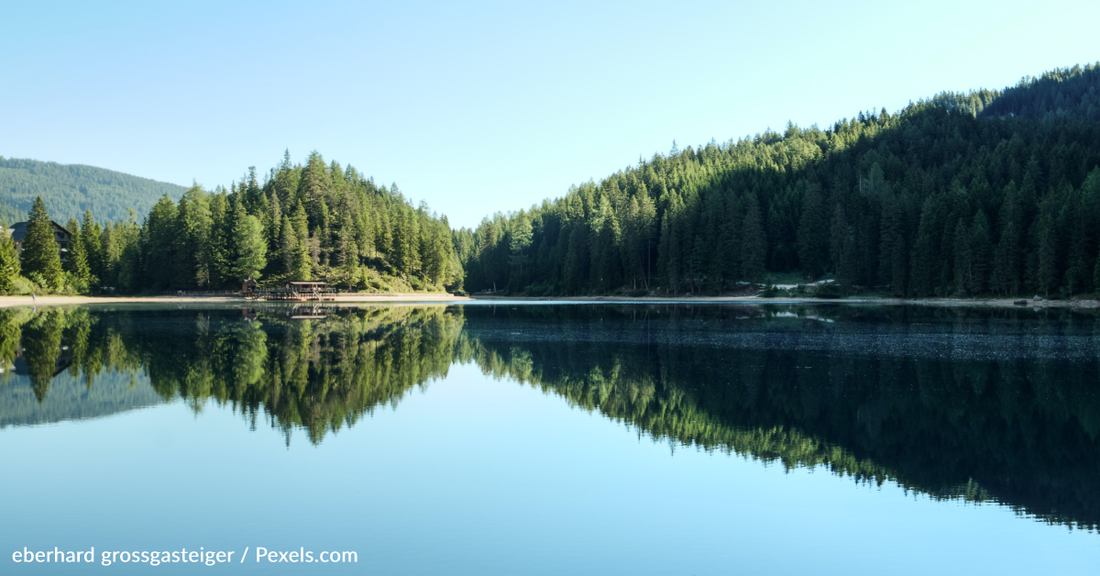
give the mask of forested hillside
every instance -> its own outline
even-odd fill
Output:
[[[7,218],[9,223],[24,220],[36,196],[41,196],[54,219],[62,223],[71,218],[79,218],[87,208],[91,208],[100,221],[127,219],[128,208],[133,208],[140,215],[145,215],[162,195],[177,199],[186,191],[184,187],[85,165],[66,165],[50,162],[0,157],[0,214]]]
[[[329,164],[315,151],[304,164],[292,164],[288,153],[281,164],[261,177],[253,167],[227,190],[220,187],[210,192],[194,185],[177,200],[164,194],[138,222],[135,217],[99,225],[98,213],[86,210],[80,222],[70,219],[67,228],[74,234],[62,272],[46,215],[40,208],[32,209],[22,255],[22,274],[38,285],[61,291],[120,292],[239,289],[243,280],[251,278],[273,285],[290,280],[324,280],[337,288],[375,291],[460,290],[464,273],[453,248],[447,219],[429,211],[427,205],[413,206],[395,186],[378,186],[350,166],[345,168],[335,161]]]
[[[455,245],[467,271],[468,290],[500,289],[534,295],[658,291],[668,293],[729,291],[749,282],[765,282],[770,273],[798,273],[809,281],[833,273],[840,285],[904,296],[1071,294],[1093,293],[1100,283],[1100,64],[1056,70],[1001,91],[983,90],[966,94],[944,93],[896,112],[864,112],[826,128],[789,126],[782,133],[770,132],[739,140],[671,150],[601,180],[573,186],[565,197],[520,211],[488,217],[475,229],[454,232]]]

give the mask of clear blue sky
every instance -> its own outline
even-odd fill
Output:
[[[1099,2],[862,2],[836,6],[829,2],[537,3],[107,2],[64,3],[43,1],[6,4],[0,24],[0,53],[4,54],[0,155],[98,166],[178,184],[229,185],[254,164],[262,173],[279,162],[285,148],[300,162],[312,149],[385,183],[396,182],[406,195],[448,215],[453,225],[473,226],[489,212],[515,210],[567,192],[568,185],[602,177],[668,148],[675,139],[681,147],[753,134],[788,123],[824,126],[872,107],[892,110],[945,89],[1000,88],[1049,69],[1100,60]]]

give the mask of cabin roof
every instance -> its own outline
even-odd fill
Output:
[[[26,235],[28,222],[16,222],[8,231],[13,241],[18,242],[22,241]],[[51,223],[55,229],[61,231],[67,236],[71,237],[73,235],[67,229],[55,221],[51,220]]]

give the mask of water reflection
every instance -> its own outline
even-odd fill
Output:
[[[35,423],[12,391],[29,385],[36,403],[45,404],[79,380],[88,390],[123,396],[135,390],[117,385],[120,377],[145,371],[158,399],[182,398],[198,411],[209,401],[234,407],[255,426],[260,416],[287,434],[300,427],[315,444],[382,405],[396,405],[409,390],[446,374],[453,362],[476,363],[486,375],[522,382],[566,399],[569,403],[631,425],[655,439],[732,453],[789,467],[821,467],[869,484],[890,481],[933,497],[1000,503],[1043,520],[1094,529],[1100,524],[1100,362],[1100,319],[1086,312],[1014,310],[952,310],[901,307],[617,306],[329,307],[302,309],[275,306],[200,310],[128,309],[110,312],[94,309],[0,310],[0,350],[7,386],[0,388],[0,424]],[[87,405],[75,400],[51,409],[47,421],[64,419],[64,409]],[[150,401],[102,402],[103,410],[125,410]]]
[[[462,316],[441,308],[379,308],[320,311],[275,307],[263,309],[172,310],[127,309],[115,312],[54,308],[33,315],[26,311],[1,310],[0,360],[13,364],[26,363],[29,383],[39,403],[47,398],[59,366],[65,365],[72,376],[82,374],[90,390],[101,373],[145,371],[156,393],[163,399],[182,398],[199,411],[207,401],[229,405],[247,416],[254,427],[261,413],[290,440],[291,429],[304,428],[312,442],[320,442],[326,433],[353,424],[379,404],[396,405],[410,388],[446,374],[462,324]],[[10,402],[0,405],[0,414],[19,409]],[[47,421],[66,419],[64,415],[55,415]],[[119,402],[119,409],[128,409],[127,403]]]

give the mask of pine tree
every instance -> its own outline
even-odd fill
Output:
[[[178,260],[178,240],[179,236],[177,207],[168,196],[164,195],[154,206],[147,217],[143,232],[143,260],[151,264],[146,271],[143,285],[159,290],[171,287],[175,284],[176,271],[174,265]]]
[[[256,216],[246,215],[240,216],[235,224],[233,238],[236,257],[233,268],[236,277],[243,280],[250,279],[259,279],[262,271],[266,265],[267,242],[264,238],[262,224]]]
[[[273,191],[269,201],[270,211],[268,218],[271,224],[270,227],[265,228],[269,242],[269,252],[274,253],[278,251],[281,243],[282,235],[283,217],[278,194]]]
[[[210,198],[202,188],[194,184],[180,199],[177,209],[176,235],[174,251],[176,255],[173,287],[187,289],[209,286],[211,281],[211,267],[209,259],[213,222],[210,206]]]
[[[10,293],[13,288],[15,280],[20,276],[21,269],[19,255],[14,241],[8,231],[8,225],[6,219],[0,219],[0,225],[2,229],[3,236],[0,240],[0,292],[6,293]]]
[[[666,293],[672,286],[672,276],[673,270],[670,262],[671,256],[671,237],[669,220],[671,215],[667,211],[661,219],[658,247],[658,256],[657,260],[658,268],[658,275],[662,280],[666,288]]]
[[[290,223],[296,239],[293,248],[293,257],[291,269],[291,280],[306,281],[313,279],[313,261],[310,249],[310,241],[306,211],[303,203],[299,199]]]
[[[994,253],[994,266],[991,286],[997,292],[1003,295],[1014,295],[1020,293],[1021,285],[1019,268],[1020,255],[1019,251],[1020,235],[1015,222],[1009,221],[1003,231]]]
[[[921,296],[928,296],[934,293],[939,284],[938,273],[941,264],[945,261],[940,252],[940,240],[941,232],[944,228],[941,223],[941,195],[927,198],[922,207],[920,221],[911,256],[910,288],[914,295]]]
[[[971,294],[981,294],[986,291],[991,273],[992,259],[992,244],[989,231],[989,223],[984,211],[980,209],[975,216],[969,231],[969,241],[971,264],[971,275],[968,289]]]
[[[509,249],[510,253],[510,262],[519,279],[515,286],[521,285],[523,280],[523,266],[529,259],[527,254],[532,242],[533,230],[530,222],[521,211],[521,212],[513,223],[513,227],[510,232],[511,236]]]
[[[22,260],[21,264],[25,275],[34,279],[35,276],[52,288],[59,289],[63,283],[62,269],[58,245],[55,239],[54,227],[43,202],[40,196],[35,199],[30,212],[27,227],[27,232],[22,243]]]
[[[741,213],[741,206],[739,198],[732,194],[727,201],[725,216],[723,219],[724,225],[720,233],[720,241],[723,265],[723,276],[731,288],[736,288],[736,284],[742,276],[740,265],[740,246],[742,234],[741,227],[743,220]]]
[[[830,260],[832,263],[835,271],[839,274],[840,265],[844,251],[844,247],[849,235],[849,227],[845,211],[843,206],[838,200],[834,207],[829,232],[829,242]]]
[[[638,193],[639,202],[638,219],[638,224],[637,228],[640,240],[640,247],[643,252],[644,284],[645,288],[649,290],[652,277],[652,266],[656,244],[657,224],[656,207],[643,182]]]
[[[1038,272],[1037,281],[1038,289],[1047,296],[1058,288],[1057,259],[1058,255],[1057,236],[1053,215],[1047,213],[1041,215],[1038,225]]]
[[[90,207],[85,211],[80,228],[80,235],[86,252],[91,286],[98,286],[104,277],[105,271],[105,263],[102,242],[102,230],[99,223],[94,220]]]
[[[295,235],[293,226],[288,216],[284,216],[281,227],[281,238],[279,248],[279,253],[283,264],[283,268],[282,272],[293,277],[299,242],[297,236]]]
[[[71,276],[74,287],[78,292],[85,293],[89,290],[92,280],[88,260],[88,253],[83,235],[75,218],[70,218],[66,228],[71,232],[68,255],[63,267]]]
[[[767,243],[758,201],[755,194],[750,192],[745,198],[746,212],[742,226],[741,269],[742,275],[747,281],[755,283],[763,280],[765,269],[765,259],[767,251]]]
[[[210,203],[210,232],[204,260],[209,268],[210,288],[225,288],[231,286],[230,260],[228,252],[230,241],[230,236],[227,232],[227,228],[232,229],[227,224],[232,220],[229,213],[229,202],[225,194],[213,194]]]
[[[828,232],[826,226],[826,219],[825,206],[820,193],[820,186],[814,184],[809,186],[803,197],[802,211],[798,228],[798,258],[802,274],[811,280],[815,280],[824,273],[827,255]]]
[[[969,235],[963,221],[959,217],[954,228],[954,284],[956,294],[960,296],[968,295],[970,287],[974,284],[972,264],[972,255]]]
[[[609,200],[606,195],[601,195],[597,212],[592,220],[591,230],[590,251],[592,261],[591,266],[591,281],[594,289],[599,292],[605,293],[618,285],[621,256],[619,252],[619,245],[621,238],[621,230]]]

